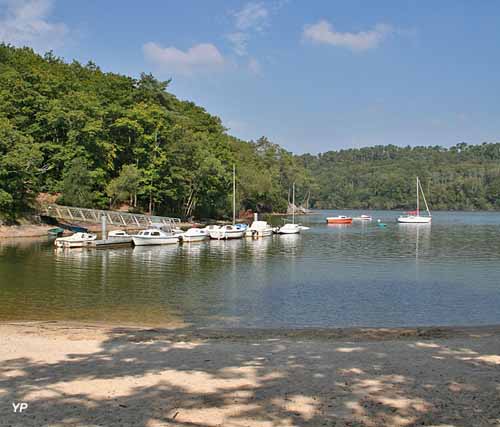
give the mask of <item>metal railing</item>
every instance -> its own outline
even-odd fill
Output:
[[[154,224],[162,224],[165,226],[173,228],[180,225],[180,218],[176,218],[159,216],[153,216],[123,212],[84,208],[72,207],[50,204],[43,207],[40,212],[41,214],[59,219],[78,222],[85,222],[100,223],[103,215],[107,217],[107,223],[115,226],[134,227],[148,227]]]

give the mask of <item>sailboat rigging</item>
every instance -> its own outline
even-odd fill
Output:
[[[398,217],[398,223],[424,224],[429,224],[432,220],[432,216],[428,206],[426,198],[424,193],[418,175],[416,178],[416,192],[417,200],[416,211],[409,212],[405,215]],[[421,193],[426,209],[427,215],[421,215],[420,208],[420,195]]]

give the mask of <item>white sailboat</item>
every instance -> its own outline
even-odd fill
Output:
[[[293,183],[292,210],[292,223],[287,223],[285,224],[277,230],[278,235],[279,234],[296,234],[300,233],[301,229],[301,227],[299,224],[295,224],[295,183]]]
[[[211,228],[207,228],[211,239],[221,240],[222,239],[226,240],[229,239],[238,239],[243,237],[247,228],[246,224],[236,224],[236,176],[235,165],[233,165],[233,187],[232,202],[233,206],[232,225],[216,226],[208,226]]]
[[[416,180],[417,202],[417,206],[416,211],[409,212],[405,215],[400,216],[397,220],[399,223],[416,224],[430,224],[432,220],[432,217],[419,179],[417,176]],[[427,213],[427,215],[420,215],[420,194],[421,192]]]

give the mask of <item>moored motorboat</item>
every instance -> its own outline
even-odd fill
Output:
[[[364,215],[362,215],[358,217],[354,217],[353,220],[360,221],[371,221],[374,219],[371,216],[363,214]]]
[[[190,243],[193,242],[199,242],[207,239],[210,237],[209,234],[206,229],[193,227],[184,232],[181,237],[182,242]]]
[[[179,242],[179,237],[176,233],[172,232],[166,232],[160,229],[153,228],[140,231],[137,235],[132,235],[133,242],[135,246],[156,245],[175,244]]]
[[[245,234],[245,228],[241,227],[237,227],[236,225],[225,225],[217,228],[218,229],[213,229],[209,231],[210,237],[212,239],[221,240],[242,238]]]
[[[343,215],[338,215],[340,216],[328,217],[326,219],[327,224],[352,224],[354,218]]]
[[[236,227],[236,225],[225,225],[220,228],[220,230],[223,234],[224,235],[224,239],[236,239],[241,238],[244,236],[245,232],[246,229],[242,227]]]
[[[83,247],[90,246],[94,240],[98,237],[94,234],[79,232],[67,237],[60,237],[55,239],[54,244],[56,247],[63,248],[79,248]]]
[[[245,236],[248,237],[257,238],[269,236],[273,235],[273,227],[265,221],[255,220],[247,230],[246,229]]]
[[[128,243],[132,243],[132,236],[127,233],[126,231],[122,230],[113,230],[108,233],[107,238],[109,240],[118,243],[123,244]]]

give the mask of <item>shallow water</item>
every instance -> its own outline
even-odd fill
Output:
[[[100,321],[127,324],[160,324],[173,323],[212,327],[314,327],[460,325],[500,324],[500,213],[482,213],[438,212],[434,214],[432,225],[399,225],[395,223],[396,212],[371,211],[372,215],[389,224],[386,228],[377,227],[376,222],[345,226],[325,225],[324,218],[333,212],[323,211],[297,220],[312,228],[299,235],[275,236],[258,240],[215,241],[172,246],[127,248],[106,250],[86,249],[56,251],[48,240],[0,240],[0,320],[61,320]],[[342,211],[357,216],[362,212]]]

